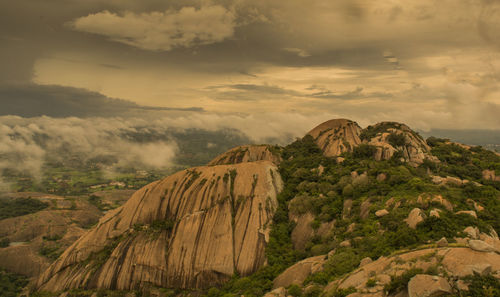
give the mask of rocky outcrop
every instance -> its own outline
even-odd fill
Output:
[[[404,124],[393,122],[382,122],[363,129],[355,122],[345,119],[335,119],[323,123],[311,130],[308,134],[312,137],[323,152],[325,156],[332,157],[338,156],[345,152],[352,152],[357,145],[364,144],[373,145],[377,149],[373,157],[377,160],[388,160],[398,153],[401,159],[414,166],[418,166],[426,159],[437,161],[435,157],[430,154],[431,149],[423,138]]]
[[[318,256],[305,259],[295,264],[287,269],[283,272],[274,280],[273,285],[274,288],[287,287],[293,284],[301,285],[307,277],[314,273],[318,272],[323,270],[323,265],[326,261],[327,258],[325,254],[320,256]]]
[[[418,208],[414,208],[409,214],[407,218],[405,221],[411,229],[416,229],[417,224],[425,220],[425,216],[424,212],[420,209]]]
[[[50,208],[34,213],[5,219],[0,221],[0,239],[9,241],[11,246],[0,248],[0,268],[19,274],[31,277],[36,277],[46,269],[53,260],[51,256],[62,252],[74,242],[85,232],[83,228],[97,222],[100,216],[100,210],[82,200],[71,201],[58,196],[50,195],[39,195],[29,192],[29,196],[50,203]],[[20,198],[22,193],[16,193]]]
[[[439,296],[453,293],[450,285],[446,279],[442,277],[423,274],[418,274],[411,278],[408,284],[408,293],[409,297],[428,297]]]
[[[413,268],[420,269],[425,271],[431,267],[436,267],[440,272],[439,276],[426,276],[424,280],[430,287],[435,287],[448,290],[445,281],[449,286],[454,280],[475,273],[488,273],[497,274],[500,270],[500,255],[495,253],[475,251],[469,248],[457,247],[444,247],[442,248],[430,248],[399,254],[389,257],[381,257],[377,260],[362,266],[341,279],[329,283],[324,289],[325,293],[333,292],[338,289],[346,289],[353,286],[357,291],[356,296],[386,296],[383,291],[385,285],[391,282],[391,276],[398,276]],[[425,290],[427,286],[416,286],[418,278],[413,284],[409,284],[408,290],[401,291],[402,297],[411,292],[415,295],[418,290]],[[367,286],[367,281],[372,278],[376,282],[374,286]],[[422,295],[425,296],[435,296],[433,295]]]
[[[209,166],[220,165],[225,165],[242,163],[260,161],[264,160],[269,161],[277,165],[281,162],[281,158],[278,153],[272,150],[272,146],[268,145],[242,145],[234,148],[218,156],[211,161],[210,160]]]
[[[206,288],[218,285],[230,279],[234,272],[244,276],[254,272],[265,263],[265,250],[272,217],[277,206],[276,194],[282,189],[282,182],[275,165],[268,161],[260,161],[229,165],[199,167],[181,171],[164,179],[150,184],[137,191],[123,206],[107,213],[94,228],[84,235],[63,253],[37,280],[36,286],[39,290],[58,291],[73,288],[104,288],[126,290],[138,289],[148,285],[181,288]]]
[[[483,170],[482,173],[483,179],[487,180],[496,181],[500,182],[500,176],[497,176],[495,170]]]
[[[316,127],[306,134],[311,135],[317,144],[322,150],[325,156],[333,157],[338,156],[344,152],[352,152],[355,146],[361,145],[361,140],[359,136],[361,132],[361,127],[356,122],[345,119],[334,119],[325,122]]]
[[[420,164],[426,159],[436,160],[437,159],[430,154],[431,149],[423,138],[404,124],[393,122],[382,122],[368,127],[362,131],[361,136],[363,138],[363,142],[376,147],[375,160],[389,160],[396,152],[400,153],[402,159],[412,165],[416,166]]]

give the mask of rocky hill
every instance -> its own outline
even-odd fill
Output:
[[[500,181],[500,156],[481,147],[467,146],[432,137],[425,140],[403,123],[384,122],[362,129],[353,121],[342,119],[328,121],[313,129],[304,137],[284,147],[246,146],[233,149],[213,160],[209,166],[184,170],[147,186],[136,192],[125,205],[109,212],[90,230],[64,252],[36,281],[34,289],[59,293],[72,288],[65,296],[90,296],[96,293],[113,296],[117,290],[140,291],[157,296],[183,295],[217,297],[258,296],[328,297],[347,296],[500,296],[499,267],[500,241],[497,234],[500,230]]]
[[[84,201],[73,199],[66,199],[60,196],[37,193],[8,193],[9,199],[24,199],[42,201],[48,205],[45,209],[24,215],[7,218],[0,221],[0,239],[4,244],[0,249],[0,268],[19,274],[31,277],[36,277],[42,272],[68,247],[84,233],[86,228],[97,222],[100,216],[99,210],[94,206]]]
[[[411,165],[416,166],[424,162],[425,159],[436,160],[430,153],[430,148],[422,137],[407,126],[403,124],[394,122],[382,122],[363,129],[354,121],[343,119],[335,119],[322,123],[308,133],[314,140],[323,152],[325,156],[332,157],[336,157],[346,152],[353,152],[355,148],[361,145],[368,145],[374,149],[370,152],[376,160],[388,160],[393,157],[401,159],[407,162]]]
[[[345,119],[335,119],[324,122],[307,133],[307,135],[312,136],[315,141],[322,150],[326,156],[332,157],[334,156],[338,156],[345,152],[352,152],[355,147],[361,144],[360,134],[361,130],[360,126],[355,122]]]
[[[185,170],[143,188],[137,192],[121,207],[106,214],[95,227],[73,244],[37,281],[37,287],[42,290],[57,291],[75,288],[104,288],[128,290],[150,286],[185,288],[209,288],[227,281],[236,273],[243,276],[249,275],[265,264],[265,251],[272,218],[277,206],[276,196],[283,186],[276,166],[267,160],[230,165],[218,165]]]

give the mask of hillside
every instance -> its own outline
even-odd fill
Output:
[[[112,211],[61,255],[36,282],[34,289],[55,293],[72,288],[68,296],[90,296],[97,288],[101,294],[124,294],[116,290],[144,292],[158,296],[189,295],[225,296],[311,296],[435,296],[446,294],[450,296],[495,296],[499,292],[500,212],[500,156],[480,147],[471,147],[436,138],[425,139],[402,123],[384,122],[362,129],[354,121],[333,120],[316,127],[304,137],[282,148],[237,148],[217,158],[208,166],[182,171],[138,190],[125,205]],[[433,292],[422,293],[417,290],[437,287]]]

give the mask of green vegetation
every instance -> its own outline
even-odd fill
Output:
[[[418,274],[422,274],[424,270],[420,269],[412,268],[401,275],[399,276],[391,276],[391,282],[384,286],[384,292],[387,294],[394,294],[403,290],[406,289],[411,278]]]
[[[7,218],[21,216],[37,212],[46,208],[50,205],[49,204],[36,199],[28,198],[0,198],[0,221]]]
[[[15,274],[0,270],[0,296],[5,297],[16,297],[29,282],[27,277]]]
[[[360,135],[361,140],[369,140],[376,136],[380,133],[385,133],[388,129],[393,128],[398,129],[402,125],[396,122],[384,122],[371,126],[369,126],[362,131]]]
[[[500,296],[500,280],[491,275],[483,276],[476,274],[463,278],[466,283],[468,283],[468,291],[461,291],[460,297],[491,297]]]
[[[497,186],[479,179],[484,185],[478,186],[472,183],[461,186],[448,185],[444,186],[433,184],[427,170],[435,170],[440,173],[446,172],[452,175],[453,164],[463,164],[460,158],[448,158],[448,146],[438,141],[434,143],[433,151],[442,161],[429,169],[428,163],[416,168],[400,162],[398,157],[385,161],[376,161],[372,158],[376,148],[369,145],[360,145],[351,153],[343,153],[344,160],[340,165],[332,158],[324,157],[311,137],[307,136],[283,148],[281,154],[283,160],[279,169],[286,186],[278,197],[279,205],[275,215],[269,243],[266,250],[269,265],[248,277],[235,277],[221,288],[211,290],[209,296],[260,296],[271,289],[273,279],[287,267],[306,257],[324,254],[335,248],[337,252],[328,258],[323,270],[306,279],[305,284],[325,285],[331,281],[353,271],[364,257],[376,259],[402,249],[411,249],[444,237],[453,242],[454,237],[463,235],[462,230],[468,226],[476,226],[483,232],[489,232],[489,225],[500,233],[500,227],[496,213],[500,213],[500,192]],[[295,224],[288,219],[289,212],[298,216],[310,212],[315,218],[311,225],[315,231],[323,224],[336,220],[335,227],[327,234],[313,236],[303,252],[294,249],[290,237]],[[475,171],[494,166],[498,159],[482,149],[470,153],[469,163],[477,167]],[[426,219],[413,229],[403,222],[414,207],[420,207],[427,214]],[[411,270],[389,283],[386,292],[396,292],[404,288],[411,277],[420,271]],[[434,202],[416,205],[419,195],[426,197],[441,195],[455,206],[454,212],[449,211],[441,204]],[[463,214],[457,215],[455,211],[474,209],[470,199],[484,206],[485,210],[478,213],[478,218]],[[389,215],[378,218],[373,214],[376,210],[386,208],[386,202],[390,199],[400,207],[390,208]],[[369,200],[367,217],[360,218],[361,204]],[[441,209],[440,218],[428,216],[428,211],[433,208]],[[397,147],[403,144],[404,137],[394,136],[392,140]],[[348,199],[352,204],[350,213],[343,213],[344,203]],[[376,134],[395,124],[388,124],[369,131]],[[294,294],[303,297],[306,293],[299,288],[291,287]],[[351,247],[340,247],[339,243],[345,240],[351,242]],[[320,164],[324,168],[322,176],[317,173]],[[344,291],[337,291],[334,296],[343,296]],[[385,179],[377,179],[378,174],[384,174]]]
[[[48,244],[49,243],[43,243],[39,251],[39,254],[43,256],[52,260],[55,260],[62,254],[63,250],[61,250],[61,246],[60,245],[56,243],[52,243]]]
[[[406,139],[404,134],[391,133],[387,138],[387,140],[393,147],[397,147],[404,146],[406,143]]]

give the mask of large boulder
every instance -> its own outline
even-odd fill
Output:
[[[420,209],[418,208],[414,208],[409,214],[407,218],[405,221],[411,229],[416,229],[417,224],[425,220],[425,216],[424,212]]]
[[[452,293],[452,289],[450,285],[447,280],[441,277],[423,274],[418,274],[411,278],[408,284],[408,293],[409,297],[432,297],[444,295]]]
[[[344,152],[352,152],[355,146],[358,146],[361,142],[359,136],[361,131],[361,127],[356,122],[345,119],[334,119],[325,122],[316,127],[306,134],[311,135],[317,144],[322,150],[325,156],[333,157],[334,156],[338,156]]]
[[[273,288],[287,287],[293,284],[301,285],[308,276],[312,274],[320,271],[323,269],[323,265],[326,261],[327,258],[325,254],[320,256],[318,256],[305,259],[295,264],[287,269],[283,272],[274,280],[273,284]]]
[[[125,290],[133,290],[147,286],[182,288],[207,288],[219,285],[227,281],[236,273],[244,276],[253,273],[265,263],[265,250],[272,218],[277,206],[276,196],[282,187],[282,181],[275,165],[267,160],[229,165],[199,167],[181,171],[162,180],[150,184],[137,191],[123,206],[107,213],[97,224],[70,247],[35,281],[38,290],[59,291],[75,288],[99,288]]]

